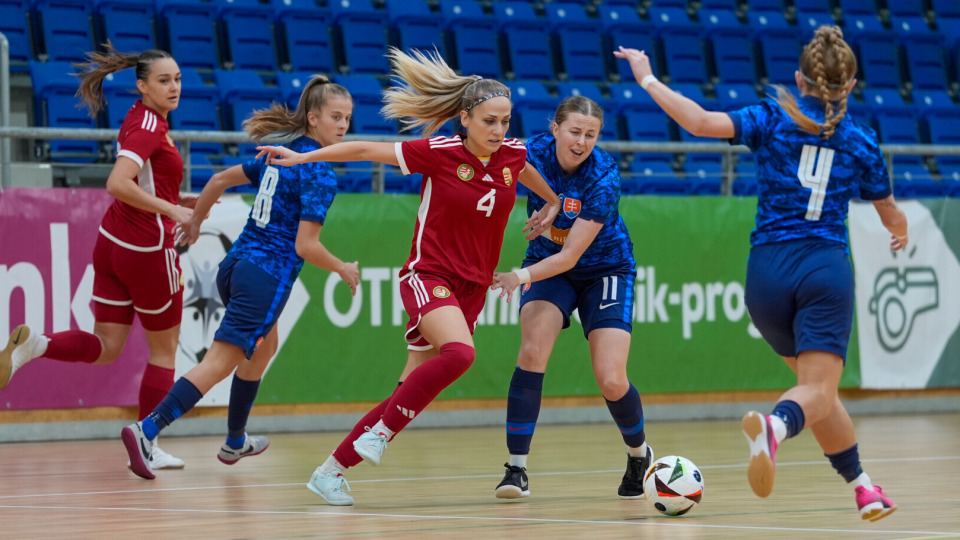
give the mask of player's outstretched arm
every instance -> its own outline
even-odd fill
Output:
[[[327,249],[319,240],[322,224],[314,221],[300,220],[295,245],[296,253],[305,260],[318,267],[329,271],[338,273],[343,281],[349,285],[354,296],[359,283],[359,273],[358,262],[345,263],[331,253]]]
[[[908,243],[907,217],[901,208],[897,205],[893,195],[891,195],[883,199],[872,202],[884,226],[892,235],[890,247],[894,251],[898,251],[906,247]]]
[[[267,165],[289,166],[309,162],[340,162],[373,161],[398,166],[398,162],[395,152],[395,143],[360,141],[349,141],[335,144],[305,153],[299,153],[282,146],[261,145],[257,147],[258,152],[257,159],[267,155]]]

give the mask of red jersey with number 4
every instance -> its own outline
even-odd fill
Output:
[[[183,161],[172,139],[168,134],[168,122],[164,117],[137,100],[128,112],[119,133],[117,144],[117,155],[132,159],[140,165],[140,172],[132,179],[143,191],[174,204],[178,203],[180,186],[183,174]],[[173,246],[172,228],[175,224],[172,220],[160,214],[143,211],[118,200],[114,200],[101,221],[100,232],[109,239],[126,248],[144,252],[154,251]]]
[[[486,286],[492,283],[492,277],[499,259],[506,225],[516,200],[516,183],[526,163],[526,148],[518,139],[506,139],[485,165],[466,149],[460,136],[439,137],[396,143],[396,155],[403,174],[422,173],[421,199],[410,256],[401,272],[401,278],[413,271],[457,277]]]

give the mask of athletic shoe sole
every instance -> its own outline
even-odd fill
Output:
[[[759,413],[751,411],[742,418],[742,430],[748,441],[751,453],[747,474],[749,483],[756,496],[763,498],[768,497],[773,490],[775,475],[775,467],[774,462],[769,453],[770,444],[768,438],[773,435],[768,432],[766,419]]]
[[[263,453],[269,446],[269,441],[263,448],[258,451],[244,454],[240,455],[236,459],[232,460],[227,460],[218,454],[217,459],[222,463],[227,465],[231,465],[235,464],[243,458],[255,456]]]
[[[0,351],[0,389],[5,388],[12,376],[12,354],[17,347],[26,342],[30,335],[30,329],[25,325],[21,325],[16,327],[9,337],[6,348]]]
[[[142,450],[139,443],[139,439],[130,427],[124,427],[121,433],[121,437],[124,445],[128,453],[130,464],[130,469],[137,475],[145,479],[153,479],[156,477],[142,457]]]

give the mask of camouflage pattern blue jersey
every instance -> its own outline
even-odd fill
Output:
[[[335,175],[329,164],[320,162],[305,163],[289,167],[265,166],[265,158],[243,162],[243,172],[253,185],[259,189],[245,227],[227,256],[250,261],[284,284],[291,285],[296,279],[305,261],[296,254],[295,243],[300,220],[323,223],[336,194],[337,185]],[[302,136],[284,146],[301,153],[308,152],[322,147],[316,140]]]
[[[621,182],[618,165],[612,156],[597,146],[575,173],[569,176],[561,169],[556,154],[556,142],[552,135],[543,133],[531,137],[527,142],[527,161],[537,169],[561,200],[561,210],[550,230],[530,242],[526,254],[527,259],[540,260],[559,252],[574,222],[578,217],[603,224],[601,230],[574,267],[578,269],[604,265],[621,264],[634,267],[633,247],[628,231],[618,209],[621,190]],[[546,201],[532,192],[528,196],[527,210],[528,216],[543,207]]]
[[[879,200],[889,196],[891,191],[887,168],[873,130],[845,116],[837,127],[834,135],[827,140],[801,131],[776,101],[768,98],[755,105],[728,113],[734,123],[735,135],[729,142],[745,145],[755,152],[759,187],[756,226],[751,235],[751,245],[758,245],[804,238],[819,238],[847,244],[846,220],[849,199],[856,197],[866,200]],[[820,123],[824,117],[824,107],[818,98],[807,96],[798,100],[799,107],[807,116]]]

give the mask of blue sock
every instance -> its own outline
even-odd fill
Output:
[[[227,445],[235,449],[242,448],[244,441],[245,427],[259,388],[260,380],[250,381],[240,379],[235,373],[232,382],[228,413],[228,428]]]
[[[511,455],[524,455],[528,454],[537,419],[540,409],[544,374],[526,371],[517,366],[512,377],[508,395],[506,432],[507,446]]]
[[[171,388],[167,395],[147,417],[143,420],[142,424],[144,433],[149,440],[155,439],[159,432],[178,418],[193,408],[204,395],[188,379],[181,377]]]
[[[805,421],[805,416],[799,404],[791,400],[785,400],[777,403],[771,414],[782,419],[786,425],[787,429],[787,438],[793,437],[801,432],[804,427]]]
[[[644,421],[641,399],[638,391],[631,382],[629,389],[623,397],[614,402],[605,399],[607,406],[621,433],[624,441],[629,447],[639,447],[645,442]]]
[[[858,452],[858,445],[854,444],[853,446],[843,451],[833,454],[824,454],[830,461],[833,467],[848,483],[854,480],[863,473]]]

